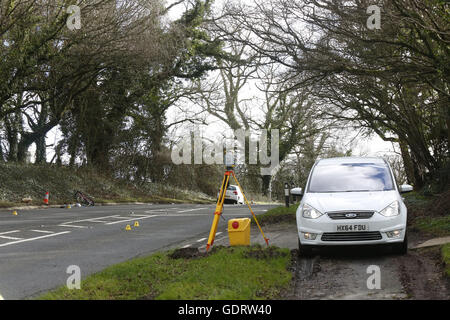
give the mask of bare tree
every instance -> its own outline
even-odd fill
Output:
[[[245,43],[232,41],[225,43],[224,47],[230,58],[220,60],[218,73],[208,81],[199,82],[199,93],[194,101],[200,103],[207,112],[227,125],[227,127],[235,131],[240,129],[248,132],[253,130],[259,133],[264,130],[278,129],[280,134],[279,149],[280,147],[279,160],[283,161],[293,150],[295,146],[301,145],[305,138],[316,136],[322,130],[327,126],[326,122],[319,123],[319,108],[315,105],[307,88],[291,90],[287,82],[280,78],[276,65],[263,58],[249,46],[246,42],[250,41],[250,33],[235,26],[227,24],[236,33],[240,33],[243,40],[247,38]],[[241,169],[245,176],[251,181],[253,186],[257,185],[255,178],[259,179],[262,192],[266,194],[269,188],[271,176],[261,175],[260,171],[261,165],[247,165]],[[216,36],[220,39],[220,28],[214,27],[212,32],[217,32]],[[253,92],[249,92],[249,86],[257,88]],[[218,25],[220,21],[214,20],[214,26]],[[248,145],[248,137],[245,145]]]
[[[327,113],[338,119],[357,122],[362,126],[374,131],[385,140],[396,142],[402,145],[403,158],[413,166],[415,173],[408,169],[410,179],[419,189],[426,179],[448,181],[448,169],[449,131],[450,119],[448,109],[449,101],[449,60],[448,3],[437,0],[429,1],[407,0],[379,1],[378,5],[382,8],[382,30],[368,30],[367,25],[367,8],[373,3],[365,0],[341,1],[333,0],[283,1],[274,2],[254,1],[250,4],[235,2],[229,6],[229,15],[233,15],[239,25],[252,33],[251,41],[222,26],[221,30],[227,40],[241,42],[285,69],[284,81],[291,83],[291,88],[310,87],[317,97],[334,108]]]

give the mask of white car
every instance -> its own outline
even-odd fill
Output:
[[[244,197],[241,191],[237,185],[228,185],[228,187],[225,194],[225,202],[231,202],[237,204],[243,204],[244,202]],[[217,199],[219,196],[219,192],[217,195]]]
[[[296,213],[300,255],[310,255],[313,248],[321,246],[390,244],[396,253],[403,254],[407,253],[407,236],[406,232],[407,216],[407,210],[400,193],[412,191],[412,186],[408,185],[397,186],[392,170],[386,161],[380,158],[343,157],[317,160],[312,168],[304,192],[299,188],[292,189],[291,193],[303,196]]]

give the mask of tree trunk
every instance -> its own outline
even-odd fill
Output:
[[[271,180],[271,176],[269,175],[265,175],[261,176],[262,180],[262,190],[261,190],[264,196],[267,196],[268,194],[270,184]]]
[[[25,163],[27,159],[27,153],[29,148],[34,141],[30,138],[30,135],[24,134],[22,134],[22,137],[18,145],[17,154],[17,161],[21,163]]]
[[[0,140],[0,162],[4,162],[5,161],[4,157],[3,150],[1,142],[1,138]]]
[[[13,162],[17,161],[18,146],[19,140],[18,134],[21,130],[22,124],[21,112],[19,111],[9,115],[5,119],[5,124],[7,140],[9,145],[9,149],[7,157],[7,161],[11,161]]]
[[[76,135],[72,135],[69,139],[68,144],[68,151],[70,156],[69,165],[71,167],[72,167],[76,164],[75,163],[78,147],[78,140]]]
[[[403,161],[405,171],[407,178],[408,183],[409,183],[415,186],[416,184],[414,172],[414,165],[408,150],[407,144],[402,140],[400,140],[399,143],[401,154]]]
[[[46,142],[45,135],[38,138],[35,143],[36,145],[36,158],[35,163],[38,164],[42,164],[46,163]]]

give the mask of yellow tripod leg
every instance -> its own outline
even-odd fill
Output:
[[[224,177],[220,191],[218,200],[216,204],[216,209],[215,209],[213,221],[210,232],[206,248],[206,251],[210,250],[209,249],[213,244],[217,230],[218,224],[223,208],[223,202],[224,204],[226,190],[229,182],[230,177],[230,173],[228,172],[229,171],[225,172]]]
[[[231,172],[235,181],[242,193],[244,197],[246,203],[257,225],[267,245],[269,245],[269,239],[267,238],[266,237],[263,231],[256,218],[256,216],[252,210],[252,209],[244,193],[242,188],[239,183],[234,173],[235,172]]]

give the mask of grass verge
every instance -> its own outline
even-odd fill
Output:
[[[432,196],[425,196],[415,192],[404,194],[405,202],[408,208],[408,222],[409,226],[425,234],[435,237],[450,236],[450,216],[448,213],[450,209],[450,192],[448,191],[441,194]]]
[[[281,222],[294,223],[296,222],[296,218],[295,214],[299,203],[298,203],[288,206],[290,207],[281,206],[273,208],[262,214],[257,217],[259,223],[262,225],[277,223]]]
[[[418,192],[414,191],[402,194],[402,196],[405,200],[405,202],[409,208],[410,207],[416,209],[420,208],[421,209],[425,208],[430,205],[430,204],[433,200],[433,196],[427,196],[423,195]]]
[[[198,204],[210,204],[215,203],[211,200],[208,200],[196,198],[189,198],[187,197],[183,199],[169,198],[168,197],[154,196],[150,197],[148,196],[146,197],[128,197],[112,199],[95,199],[95,203],[100,204],[123,203],[131,203],[136,202],[149,203],[172,204],[170,203],[181,204],[191,203]]]
[[[423,232],[437,237],[450,236],[450,216],[443,216],[441,217],[419,217],[415,219],[414,223],[414,227]]]
[[[141,202],[162,203],[214,203],[213,198],[201,192],[192,190],[185,190],[162,183],[148,183],[136,185],[122,180],[115,179],[108,175],[103,174],[90,167],[72,168],[63,166],[4,163],[0,163],[0,208],[6,208],[26,206],[42,206],[45,193],[49,191],[49,203],[53,205],[73,203],[76,201],[74,196],[75,191],[79,190],[91,196],[97,204],[107,203]]]
[[[433,196],[425,196],[415,192],[412,192],[404,195],[405,201],[408,208],[408,225],[423,234],[434,237],[442,237],[450,235],[450,215],[448,215],[450,203],[449,199],[450,191],[447,191],[441,194]],[[450,244],[446,244],[440,248],[440,252],[443,264],[445,274],[450,280]]]
[[[291,278],[291,274],[287,269],[290,262],[290,253],[288,249],[282,249],[275,247],[263,248],[259,245],[249,247],[216,247],[209,254],[186,258],[171,259],[173,252],[157,253],[147,257],[138,258],[109,267],[98,273],[91,275],[81,282],[81,289],[69,290],[64,286],[41,296],[37,299],[67,299],[71,300],[100,299],[185,299],[189,300],[204,299],[210,300],[221,299],[272,299],[278,297],[281,291],[289,285]]]

